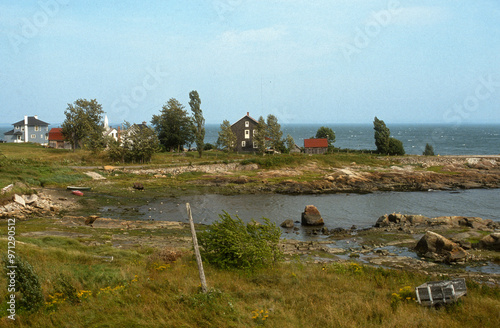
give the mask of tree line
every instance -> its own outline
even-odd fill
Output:
[[[62,133],[71,144],[73,149],[82,148],[98,153],[105,149],[111,160],[125,162],[149,162],[153,154],[160,151],[182,151],[186,145],[196,144],[196,150],[201,158],[204,150],[214,147],[230,152],[236,150],[236,137],[233,132],[229,121],[224,120],[220,126],[216,145],[205,144],[205,121],[201,107],[201,100],[198,91],[194,90],[189,93],[189,106],[191,113],[175,98],[169,99],[162,107],[159,114],[152,117],[150,127],[146,124],[131,124],[125,121],[118,141],[103,134],[104,130],[103,118],[104,112],[101,105],[95,100],[78,99],[72,104],[68,104],[65,113],[66,118],[62,125]],[[276,116],[269,114],[266,119],[260,115],[253,139],[257,144],[256,152],[263,154],[268,151],[288,153],[295,147],[294,138],[288,134],[284,139],[280,124]],[[405,151],[401,141],[390,136],[390,130],[383,121],[375,117],[373,123],[376,152],[385,155],[404,155]],[[316,135],[310,138],[326,138],[330,150],[334,149],[334,143],[336,139],[335,132],[330,128],[323,126],[317,130]],[[433,147],[427,144],[423,155],[433,155]]]

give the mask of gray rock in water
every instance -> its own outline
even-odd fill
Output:
[[[294,226],[294,221],[290,219],[288,219],[283,222],[282,222],[280,226],[284,228],[293,228]]]
[[[453,262],[462,262],[468,259],[469,255],[464,249],[457,244],[446,238],[438,234],[431,231],[427,231],[425,235],[420,239],[415,248],[418,255],[438,261],[450,263]]]
[[[304,212],[302,214],[301,220],[301,224],[304,225],[313,226],[324,225],[324,221],[318,209],[313,205],[307,205],[305,208]]]

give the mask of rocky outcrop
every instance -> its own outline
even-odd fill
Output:
[[[12,201],[0,207],[0,218],[9,218],[24,219],[30,216],[37,215],[52,215],[56,213],[60,208],[54,204],[51,199],[42,194],[40,195],[33,194],[31,195],[20,195],[14,194]]]
[[[493,233],[484,237],[480,240],[479,245],[480,248],[489,250],[500,251],[500,233]]]
[[[170,167],[155,169],[124,169],[124,171],[134,174],[148,174],[164,176],[175,176],[183,173],[190,172],[200,172],[213,174],[216,173],[226,173],[232,171],[249,171],[258,169],[258,165],[252,163],[243,165],[239,163],[232,163],[224,164],[213,164],[191,165]]]
[[[396,213],[387,214],[380,217],[375,224],[375,227],[379,228],[392,227],[398,228],[399,227],[413,227],[424,226],[431,227],[442,226],[447,228],[462,227],[466,227],[478,230],[490,231],[499,228],[499,223],[489,219],[484,219],[477,217],[451,216],[444,216],[432,218],[429,218],[422,215],[412,215]]]
[[[408,215],[396,213],[391,214],[387,214],[380,217],[375,224],[375,227],[401,226],[413,226],[425,224],[431,219],[422,215]]]
[[[301,220],[302,225],[311,226],[315,226],[324,225],[324,221],[318,209],[313,205],[307,205],[305,208],[304,212],[302,213]]]
[[[440,262],[452,263],[468,261],[469,253],[466,251],[456,243],[438,234],[428,230],[425,235],[420,239],[415,248],[418,255]]]

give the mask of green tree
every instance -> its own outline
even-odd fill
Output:
[[[220,125],[220,129],[218,133],[218,138],[217,142],[221,147],[223,149],[229,152],[235,151],[234,150],[236,146],[236,137],[231,128],[231,124],[228,120],[224,120],[222,124]]]
[[[434,152],[433,146],[427,143],[426,144],[425,149],[423,153],[423,155],[428,156],[433,156],[435,155]]]
[[[285,141],[287,152],[290,152],[295,146],[295,142],[293,138],[290,134],[287,134]]]
[[[193,112],[194,129],[194,137],[197,148],[200,158],[202,157],[202,153],[204,149],[205,126],[205,120],[201,108],[201,102],[197,90],[192,90],[189,95],[190,100],[189,104],[192,112]]]
[[[374,129],[375,131],[374,136],[375,140],[375,144],[377,148],[377,152],[381,154],[388,154],[389,152],[389,147],[390,131],[385,124],[383,120],[379,120],[376,116],[374,122]]]
[[[405,153],[404,146],[403,148],[403,143],[399,140],[391,137],[390,139],[389,137],[389,143],[388,154],[391,155],[404,155]]]
[[[265,121],[263,117],[261,115],[258,120],[258,125],[256,126],[255,133],[253,137],[254,142],[256,142],[258,151],[259,153],[264,154],[266,149],[266,130],[267,126]]]
[[[317,131],[315,138],[325,138],[328,140],[328,144],[329,146],[333,146],[334,141],[335,143],[336,137],[334,131],[330,128],[323,126],[322,125]]]
[[[156,134],[150,127],[144,124],[137,124],[131,125],[125,121],[125,129],[126,131],[123,135],[123,146],[126,150],[126,155],[125,159],[128,161],[143,163],[150,161],[154,153],[158,152],[160,143]]]
[[[282,138],[283,132],[281,131],[281,127],[276,116],[270,114],[267,116],[266,135],[269,138],[268,143],[271,148],[275,150],[279,150],[283,147],[283,143]]]
[[[151,121],[158,136],[159,141],[167,150],[172,151],[176,148],[178,152],[183,149],[184,145],[193,141],[193,125],[191,117],[189,117],[187,112],[182,104],[174,98],[171,98],[162,108],[160,115],[153,115],[152,121]]]
[[[104,148],[103,125],[103,114],[102,105],[98,103],[96,99],[89,100],[83,99],[78,99],[73,104],[69,104],[65,112],[66,118],[62,125],[62,132],[66,139],[72,144],[73,150],[77,148],[86,148],[96,152]]]
[[[117,141],[113,140],[109,143],[106,151],[110,159],[114,161],[129,162],[135,162],[144,163],[150,161],[154,153],[158,152],[160,149],[160,144],[156,133],[149,127],[143,124],[131,124],[127,122],[124,122],[122,131],[121,141]]]

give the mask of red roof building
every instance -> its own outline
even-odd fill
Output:
[[[67,141],[66,141],[64,136],[62,133],[62,128],[53,128],[49,131],[48,135],[49,143],[49,147],[53,148],[64,149],[71,149],[71,144]]]
[[[305,153],[310,154],[322,154],[327,152],[328,150],[328,140],[325,138],[313,138],[309,139],[304,139],[304,149]]]

